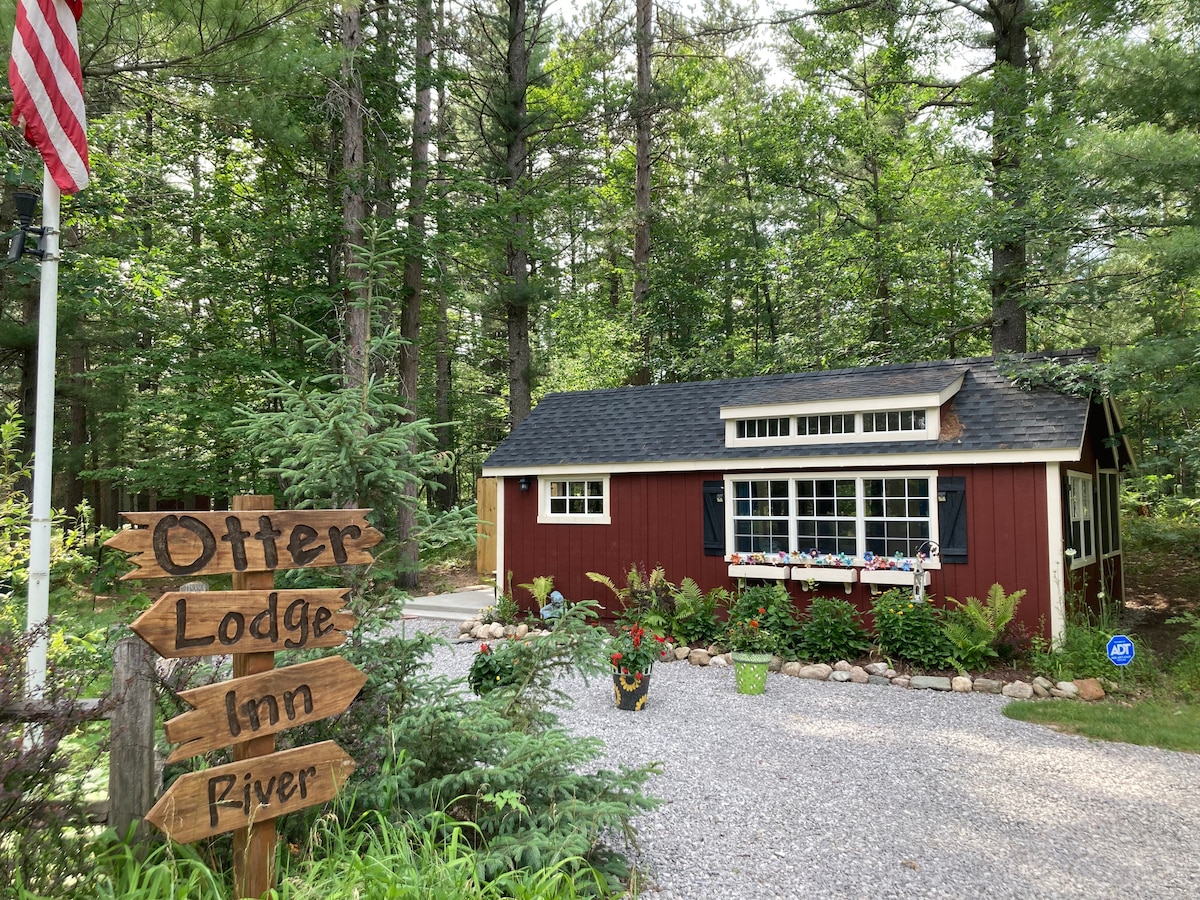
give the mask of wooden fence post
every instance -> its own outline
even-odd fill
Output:
[[[256,900],[275,887],[276,828],[274,818],[233,831],[234,868],[234,900]],[[274,652],[234,653],[233,658],[233,678],[271,671],[274,667]],[[233,759],[237,761],[272,755],[275,749],[275,736],[270,734],[233,745]],[[234,590],[271,590],[274,586],[274,573],[269,571],[235,573],[232,577]],[[269,495],[243,495],[232,498],[232,510],[237,511],[274,510],[274,498]]]
[[[153,651],[140,637],[134,635],[118,641],[114,651],[113,695],[114,705],[110,718],[111,738],[109,775],[109,807],[108,822],[121,838],[125,838],[134,822],[139,822],[133,839],[140,841],[146,837],[146,826],[140,822],[155,801],[154,783],[155,763],[155,706],[153,682]]]

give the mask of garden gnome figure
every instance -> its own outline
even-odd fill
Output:
[[[547,625],[552,628],[562,613],[565,599],[562,593],[556,590],[549,595],[549,603],[540,609],[540,615]]]

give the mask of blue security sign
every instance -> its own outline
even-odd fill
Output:
[[[1107,644],[1107,656],[1112,663],[1118,666],[1128,665],[1135,657],[1135,648],[1131,639],[1123,634],[1111,637]]]

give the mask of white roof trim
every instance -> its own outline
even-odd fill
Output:
[[[484,467],[481,474],[486,477],[512,477],[557,474],[614,474],[716,471],[819,470],[823,469],[974,465],[1055,462],[1077,462],[1081,457],[1081,446],[1046,450],[973,451],[953,452],[924,451],[920,452],[837,456],[778,457],[768,459],[750,458],[724,458],[700,460],[678,460],[666,462],[643,461],[616,463],[565,464],[533,466]]]
[[[721,419],[769,418],[789,416],[913,409],[928,409],[940,407],[960,390],[965,376],[965,371],[939,392],[896,394],[887,394],[857,398],[738,406],[724,404],[720,409]]]

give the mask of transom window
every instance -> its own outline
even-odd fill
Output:
[[[846,554],[860,558],[867,552],[883,556],[913,556],[927,548],[936,527],[930,489],[936,478],[931,472],[918,475],[790,476],[785,479],[731,479],[734,502],[732,512],[733,553],[811,552]]]
[[[926,429],[926,411],[921,409],[880,412],[866,412],[862,414],[864,433],[889,432],[922,431]]]
[[[855,416],[851,414],[833,414],[829,415],[797,416],[797,434],[801,436],[812,435],[844,434],[855,432]]]
[[[539,521],[607,524],[609,520],[608,477],[594,477],[566,478],[544,477],[539,482],[541,501]]]
[[[790,418],[784,417],[741,420],[736,421],[738,439],[747,439],[788,436],[790,432]]]

